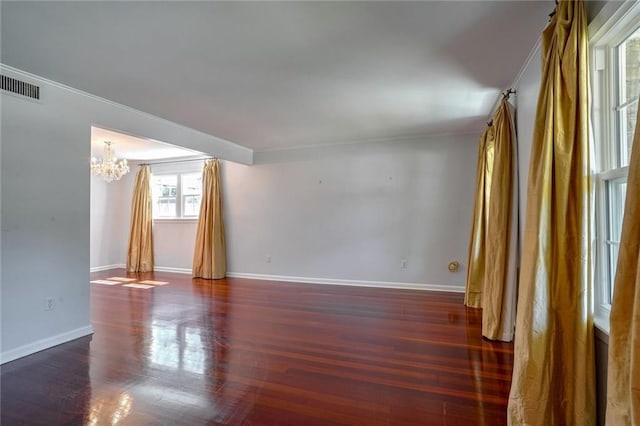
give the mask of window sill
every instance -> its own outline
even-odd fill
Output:
[[[181,224],[196,223],[198,222],[198,218],[168,218],[164,219],[160,218],[158,219],[154,219],[152,220],[154,224]]]
[[[607,337],[607,343],[610,330],[609,319],[608,315],[607,317],[606,317],[602,315],[596,315],[594,318],[594,325],[597,330],[598,331]]]

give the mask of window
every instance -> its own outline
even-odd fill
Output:
[[[640,92],[640,7],[630,7],[625,11],[614,14],[615,18],[598,30],[599,35],[592,38],[592,71],[595,186],[596,194],[595,299],[596,305],[596,318],[608,318],[612,297],[620,240],[627,184],[628,167],[633,139]]]
[[[153,219],[178,219],[183,218],[188,219],[192,218],[195,219],[199,216],[202,188],[202,177],[201,173],[182,173],[178,174],[168,174],[152,175]]]
[[[186,174],[182,175],[182,213],[183,217],[197,217],[199,213],[202,189],[202,176],[199,172],[198,174]]]

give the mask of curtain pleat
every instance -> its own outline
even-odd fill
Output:
[[[482,332],[485,337],[493,340],[512,341],[513,337],[515,317],[515,301],[517,274],[516,270],[517,244],[517,192],[516,178],[515,131],[512,108],[505,98],[493,118],[494,136],[493,168],[492,173],[486,234],[486,249],[487,254],[482,298],[483,312]]]
[[[153,271],[154,266],[153,249],[152,224],[152,200],[150,180],[150,166],[140,166],[136,175],[133,195],[132,199],[130,229],[126,266],[128,272],[146,272]]]
[[[639,191],[640,185],[640,107],[639,109],[628,172],[627,189],[623,222],[610,319],[606,421],[606,425],[640,425],[640,195]]]
[[[226,251],[223,219],[222,215],[219,161],[215,159],[206,162],[202,177],[202,200],[198,222],[192,269],[193,276],[209,279],[220,279],[226,276]]]
[[[481,137],[479,149],[472,230],[469,247],[469,258],[466,285],[465,304],[470,307],[483,308],[482,323],[482,335],[493,340],[512,341],[515,316],[515,301],[517,274],[516,268],[517,254],[517,221],[516,142],[512,108],[504,98],[492,121]]]
[[[513,376],[508,405],[508,420],[510,425],[594,425],[595,418],[593,324],[589,265],[590,261],[590,190],[588,136],[588,42],[584,1],[561,1],[556,8],[556,12],[542,36],[543,71],[532,144],[527,193],[527,203],[517,309]]]
[[[488,126],[481,136],[479,144],[475,194],[471,236],[469,246],[468,266],[466,280],[465,305],[474,308],[482,308],[482,286],[485,270],[485,232],[488,220],[488,200],[490,196],[490,182],[493,164],[493,126]]]

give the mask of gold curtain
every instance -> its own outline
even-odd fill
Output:
[[[638,190],[640,186],[640,107],[639,109],[628,172],[627,189],[623,223],[610,320],[606,422],[607,425],[640,425],[640,194]]]
[[[482,286],[485,269],[486,252],[485,247],[485,232],[488,221],[488,200],[490,196],[490,191],[493,162],[494,134],[493,127],[488,126],[481,136],[478,151],[478,159],[476,177],[476,185],[472,226],[469,250],[465,297],[464,305],[475,308],[482,308]]]
[[[589,265],[590,261],[590,192],[588,137],[588,49],[587,25],[583,1],[561,0],[550,23],[544,31],[542,39],[543,67],[532,145],[528,183],[526,213],[517,309],[513,377],[508,406],[508,419],[510,425],[594,425],[595,419],[593,324]]]
[[[129,238],[126,267],[128,272],[146,272],[153,271],[154,266],[152,228],[152,200],[150,178],[150,166],[140,166],[136,176],[131,208],[131,217]]]
[[[512,110],[507,100],[504,98],[492,121],[481,137],[479,148],[472,232],[469,247],[468,270],[466,284],[465,304],[470,307],[483,308],[482,321],[482,334],[490,340],[512,341],[515,316],[515,298],[517,275],[516,269],[517,245],[517,200],[515,140],[515,131]]]
[[[215,159],[206,162],[202,177],[202,199],[197,229],[196,240],[193,261],[193,276],[209,279],[217,279],[224,278],[226,274],[226,251],[223,219],[222,215],[219,161]]]

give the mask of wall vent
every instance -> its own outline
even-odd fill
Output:
[[[6,91],[33,99],[38,100],[40,99],[40,87],[32,84],[9,77],[4,75],[0,75],[0,88]]]

